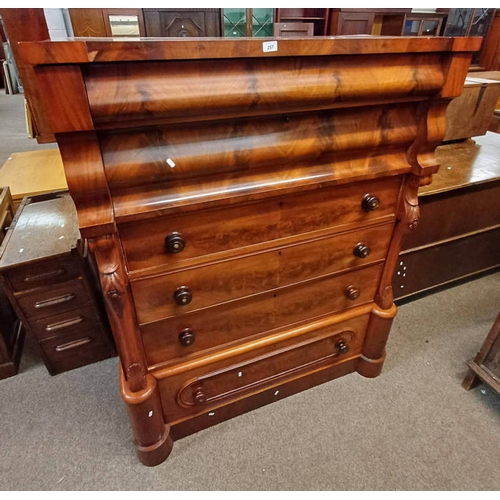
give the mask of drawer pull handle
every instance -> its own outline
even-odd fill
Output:
[[[165,242],[165,249],[167,253],[180,253],[185,247],[185,241],[180,233],[176,232],[172,232],[166,237]]]
[[[75,294],[67,294],[65,295],[64,295],[45,300],[36,302],[34,306],[36,309],[41,308],[48,307],[71,301],[75,298]]]
[[[199,386],[198,386],[193,389],[193,398],[196,404],[199,405],[204,404],[207,400],[207,398],[203,390],[203,387]]]
[[[179,340],[180,344],[184,347],[188,347],[195,343],[195,336],[194,332],[190,329],[186,327],[179,335]]]
[[[65,269],[63,267],[62,269],[58,269],[35,275],[26,276],[24,279],[24,282],[29,282],[27,283],[39,281],[58,276],[65,273]]]
[[[346,354],[349,350],[350,349],[348,345],[343,341],[345,340],[339,340],[341,341],[337,342],[336,347],[338,350],[340,354]]]
[[[361,258],[365,258],[370,254],[370,250],[369,246],[363,243],[358,243],[355,247],[353,251],[353,254],[357,257]]]
[[[363,199],[361,205],[363,210],[368,212],[373,211],[379,208],[380,204],[380,201],[378,197],[368,194],[366,194]]]
[[[355,300],[359,298],[360,292],[355,286],[351,285],[349,285],[345,290],[345,296],[350,300]]]
[[[177,305],[182,306],[187,305],[191,302],[192,298],[192,295],[188,288],[184,286],[182,286],[177,289],[174,293],[174,299],[177,304]]]
[[[91,342],[93,338],[87,337],[85,338],[79,339],[68,343],[59,345],[55,347],[56,352],[60,352],[64,351],[85,345]]]
[[[78,324],[84,321],[85,318],[82,316],[78,316],[78,317],[47,325],[44,329],[49,332],[54,331],[61,329]]]

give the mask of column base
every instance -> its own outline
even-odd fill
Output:
[[[143,465],[153,467],[158,465],[165,461],[171,453],[173,446],[173,442],[170,436],[170,429],[168,425],[165,425],[164,432],[158,442],[148,446],[142,446],[134,440],[134,444],[136,447],[136,452],[140,461]]]

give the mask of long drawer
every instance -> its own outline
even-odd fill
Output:
[[[273,240],[301,235],[303,240],[309,233],[330,228],[341,230],[343,225],[354,223],[364,224],[379,218],[394,214],[400,186],[399,177],[380,180],[322,189],[260,202],[221,209],[208,210],[201,213],[166,217],[138,223],[122,224],[119,229],[125,252],[129,272],[160,266],[178,266],[190,259]]]
[[[148,324],[141,327],[141,331],[148,364],[152,367],[174,360],[186,359],[201,354],[210,349],[237,342],[268,331],[321,316],[331,314],[345,309],[372,301],[375,295],[382,271],[382,265],[375,265],[348,273],[316,279],[304,284],[287,287],[276,292],[270,292],[248,299],[243,299],[227,304]]]
[[[282,342],[277,342],[272,349],[259,349],[215,363],[184,370],[180,364],[170,372],[157,373],[163,408],[167,423],[177,422],[214,409],[243,397],[274,388],[276,397],[279,393],[279,385],[287,382],[347,361],[360,355],[364,338],[364,334],[369,318],[368,313],[347,321],[316,330]]]
[[[394,224],[390,223],[361,230],[347,232],[333,236],[236,259],[229,260],[218,263],[131,282],[139,323],[143,324],[216,304],[251,295],[337,272],[356,268],[362,265],[376,262],[385,258]]]

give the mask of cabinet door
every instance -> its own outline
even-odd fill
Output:
[[[374,13],[366,13],[340,12],[338,20],[337,35],[371,34],[372,27],[374,19]]]
[[[219,9],[143,9],[146,32],[148,37],[216,37],[220,35]]]
[[[222,11],[223,36],[232,38],[243,37],[273,37],[274,8],[224,8]]]

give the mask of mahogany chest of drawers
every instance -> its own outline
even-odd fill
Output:
[[[5,292],[23,325],[36,341],[42,358],[49,373],[53,375],[113,356],[115,351],[101,297],[91,266],[85,242],[80,238],[74,204],[68,192],[55,192],[25,198],[19,207],[14,219],[0,250],[0,278]]]
[[[461,91],[473,51],[479,48],[480,38],[352,38],[203,40],[80,41],[21,45],[24,62],[33,66],[44,101],[40,103],[56,136],[63,160],[70,191],[77,207],[80,228],[96,258],[107,309],[120,356],[121,393],[129,412],[137,451],[143,464],[156,465],[168,457],[175,439],[302,390],[355,371],[369,378],[381,373],[391,323],[396,313],[390,286],[403,234],[418,223],[417,191],[439,169],[432,152],[444,137],[446,104]]]

